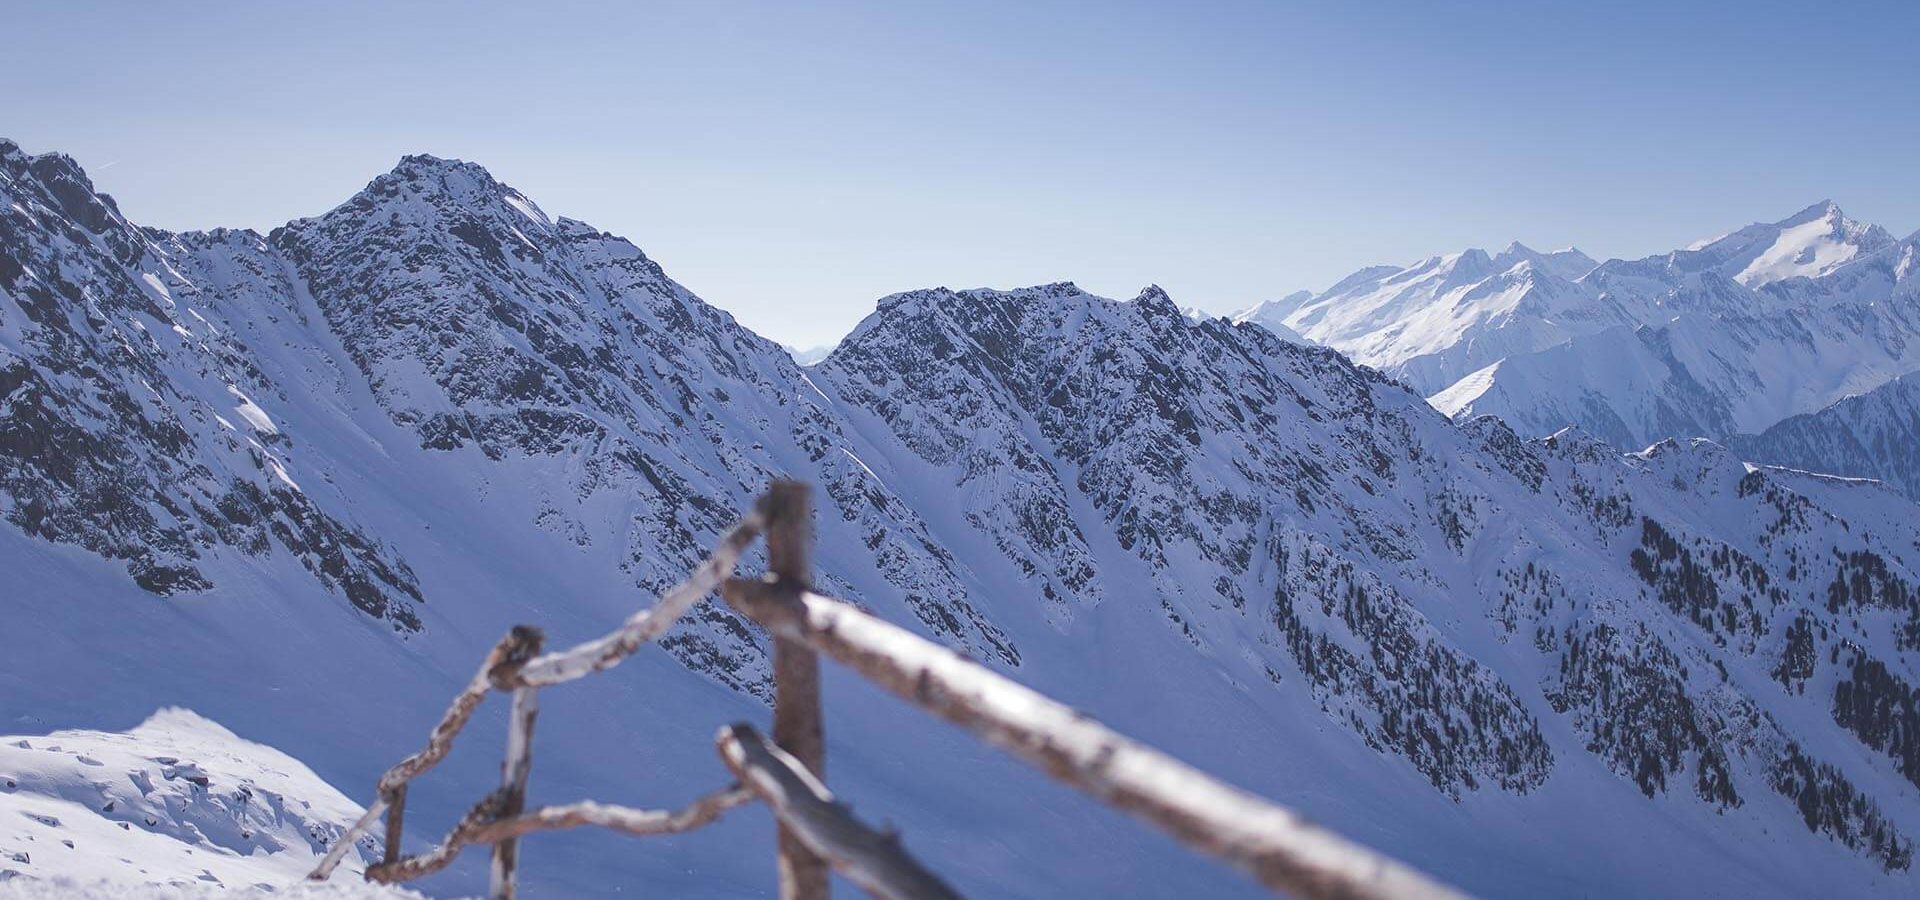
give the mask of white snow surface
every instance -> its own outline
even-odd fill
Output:
[[[344,879],[323,883],[304,882],[278,886],[270,890],[264,885],[235,888],[211,884],[131,884],[113,880],[60,878],[45,881],[20,879],[0,883],[0,900],[212,900],[247,896],[272,897],[282,900],[422,900],[423,895],[407,889]]]
[[[299,883],[361,809],[297,760],[273,748],[242,739],[217,724],[184,709],[167,708],[125,732],[70,730],[0,737],[0,880],[28,882],[105,882],[125,897],[141,885],[201,885],[278,890]],[[345,881],[379,850],[370,837],[349,858]]]

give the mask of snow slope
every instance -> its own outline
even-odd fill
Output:
[[[108,881],[124,894],[138,885],[196,884],[276,890],[300,882],[362,809],[296,760],[272,748],[250,742],[187,710],[163,709],[126,733],[65,730],[46,735],[0,737],[0,881]],[[347,865],[355,872],[380,853],[377,836],[362,839]]]
[[[1209,770],[1484,895],[1898,896],[1915,890],[1911,853],[1920,813],[1907,707],[1920,664],[1920,526],[1908,503],[1877,487],[1746,466],[1713,443],[1666,443],[1630,456],[1574,431],[1531,442],[1492,418],[1452,422],[1403,385],[1340,355],[1222,319],[1193,322],[1157,287],[1118,303],[1061,283],[1011,291],[923,289],[890,296],[825,360],[808,368],[693,295],[631,244],[540,208],[472,163],[410,156],[333,211],[267,233],[168,233],[131,226],[70,159],[0,145],[0,543],[4,615],[33,635],[0,662],[0,714],[14,731],[126,727],[160,705],[184,705],[299,758],[353,796],[413,748],[487,648],[513,623],[540,623],[554,646],[598,634],[681,575],[768,480],[785,473],[817,484],[820,584]],[[829,781],[970,895],[1258,895],[1241,879],[829,668]],[[532,801],[676,805],[723,782],[710,742],[718,724],[766,719],[767,642],[720,607],[702,606],[656,651],[542,698]],[[646,841],[584,832],[538,836],[524,852],[530,894],[732,896],[770,889],[772,826],[751,807],[695,834]],[[408,796],[412,844],[433,838],[497,780],[502,710],[490,701],[448,761]],[[423,886],[439,895],[474,890],[483,876],[472,859]],[[1489,277],[1566,282],[1553,260],[1521,259]]]
[[[0,883],[0,898],[7,900],[207,900],[251,893],[290,900],[416,900],[422,896],[417,892],[359,881],[343,880],[324,883],[299,883],[276,887],[271,893],[262,888],[238,891],[223,886],[207,885],[152,885],[130,886],[123,882],[83,879],[30,880],[21,879]]]

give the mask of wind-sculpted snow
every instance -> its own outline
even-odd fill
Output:
[[[1696,894],[1707,884],[1757,894],[1911,892],[1913,686],[1920,680],[1920,516],[1881,485],[1746,465],[1712,442],[1673,441],[1627,456],[1607,444],[1646,421],[1719,421],[1714,403],[1623,415],[1605,394],[1585,430],[1444,416],[1392,376],[1246,323],[1188,316],[1158,287],[1118,303],[1061,283],[1010,291],[927,289],[890,296],[824,360],[806,367],[674,282],[632,243],[542,210],[474,164],[411,156],[335,210],[273,230],[169,234],[128,226],[70,161],[6,147],[0,229],[0,560],[26,574],[0,606],[8,627],[42,638],[0,661],[0,688],[27,718],[70,720],[94,699],[210,703],[323,770],[362,785],[406,750],[504,626],[531,620],[573,640],[600,632],[685,574],[771,478],[796,475],[815,484],[817,584],[1479,893]],[[1244,886],[973,745],[829,676],[833,782],[907,824],[934,866],[974,893],[1232,892]],[[700,788],[718,723],[765,714],[767,638],[711,602],[608,678],[606,692],[542,715],[539,784],[597,795]],[[1431,264],[1417,277],[1373,270],[1341,287],[1381,301],[1369,316],[1436,302],[1474,347],[1395,345],[1438,366],[1466,366],[1575,331],[1646,343],[1620,308],[1590,305],[1585,257],[1515,249]],[[602,892],[632,866],[672,893],[722,895],[765,889],[736,865],[748,825],[609,853],[589,838],[551,836],[527,854],[529,882],[568,894]],[[1703,305],[1851,273],[1865,297],[1871,246],[1846,259],[1825,242],[1788,278],[1761,241],[1747,238],[1686,279]],[[423,821],[450,820],[498,778],[489,749],[450,758],[443,776],[464,786],[408,799]]]

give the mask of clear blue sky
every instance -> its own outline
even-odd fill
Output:
[[[1182,302],[1222,311],[1333,280],[1360,266],[1518,239],[1544,250],[1575,243],[1597,256],[1650,254],[1833,197],[1851,214],[1904,234],[1920,226],[1920,2],[1311,3],[1307,4],[793,3],[0,3],[0,133],[34,150],[74,154],[135,220],[166,227],[269,226],[333,207],[409,151],[477,160],[547,208],[632,238],[691,288],[770,337],[806,346],[836,339],[886,293],[928,285],[1003,287],[1065,279],[1120,298],[1156,281]]]

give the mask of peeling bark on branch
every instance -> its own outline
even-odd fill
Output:
[[[501,684],[503,690],[520,685],[548,686],[576,679],[614,666],[646,644],[660,638],[692,606],[715,591],[721,581],[732,573],[739,557],[762,529],[763,515],[757,510],[745,517],[724,536],[711,555],[683,581],[661,596],[655,604],[634,614],[616,630],[602,637],[533,660],[518,672],[515,684]]]
[[[721,758],[745,786],[767,803],[782,826],[820,858],[876,896],[898,900],[956,900],[960,896],[906,853],[896,834],[874,830],[861,823],[795,758],[743,723],[722,728],[715,739]]]
[[[538,650],[543,635],[538,629],[528,626],[516,626],[489,653],[477,674],[454,700],[429,735],[427,746],[397,763],[381,776],[376,785],[376,798],[359,820],[346,830],[308,877],[312,880],[326,880],[358,839],[388,807],[399,789],[438,763],[450,751],[454,737],[463,729],[490,689],[504,679],[510,679]]]
[[[499,817],[516,817],[523,811],[532,762],[531,743],[538,711],[537,688],[528,685],[514,689],[506,750],[502,766],[502,784],[499,794]],[[518,858],[518,839],[509,837],[494,843],[490,876],[490,892],[494,900],[513,900],[516,894],[516,874]]]
[[[700,797],[687,806],[676,810],[648,810],[602,804],[590,801],[538,809],[512,818],[501,818],[499,793],[491,795],[469,811],[441,843],[425,853],[370,867],[366,873],[368,880],[383,883],[398,883],[418,879],[448,867],[464,847],[488,844],[541,831],[566,829],[588,825],[603,827],[636,835],[672,834],[691,831],[714,822],[726,811],[753,801],[756,796],[738,784]]]
[[[514,818],[486,823],[473,828],[469,843],[487,843],[545,830],[558,830],[591,825],[635,835],[655,835],[681,833],[711,824],[727,811],[753,801],[756,797],[751,791],[737,785],[705,796],[678,810],[647,810],[601,804],[591,801],[538,809]]]
[[[937,645],[828,597],[735,578],[722,591],[730,603],[777,635],[806,643],[901,697],[969,731],[1092,796],[1163,829],[1195,849],[1230,862],[1273,889],[1313,898],[1455,898],[1459,894],[1409,867],[1308,822],[1297,813],[1220,782],[1164,754],[1122,736],[1090,718]]]

